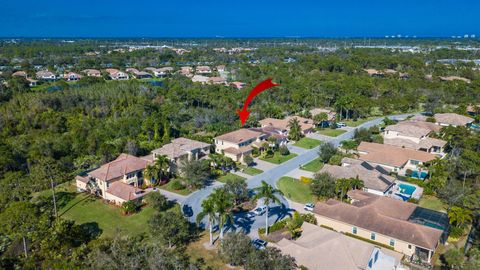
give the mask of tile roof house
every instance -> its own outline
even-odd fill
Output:
[[[327,121],[334,121],[336,117],[336,112],[329,109],[323,108],[314,108],[309,111],[312,117],[312,118],[317,115],[321,113],[326,113],[327,115]]]
[[[284,119],[266,118],[262,120],[259,121],[261,127],[273,127],[280,130],[284,130],[284,133],[287,134],[290,128],[289,127],[289,122],[290,120],[295,118],[299,121],[302,133],[305,134],[312,132],[314,128],[314,124],[313,120],[297,116],[289,116]]]
[[[77,81],[81,79],[82,77],[81,75],[74,72],[69,72],[65,74],[64,73],[63,77],[65,80],[70,81]]]
[[[434,115],[437,124],[443,126],[450,126],[448,125],[455,126],[466,126],[474,121],[474,119],[470,117],[465,116],[454,113],[438,113]]]
[[[347,236],[341,233],[336,232],[305,222],[304,222],[301,228],[302,232],[301,236],[295,240],[289,240],[285,238],[276,243],[268,244],[271,246],[279,249],[284,254],[294,257],[298,265],[302,265],[311,270],[359,270],[363,269],[370,270],[376,269],[380,270],[395,270],[400,263],[403,256],[402,254],[386,249],[382,249],[364,241]]]
[[[198,82],[204,84],[208,83],[210,78],[205,76],[199,75],[194,75],[191,79],[193,83]]]
[[[244,88],[246,84],[242,82],[234,81],[236,82],[231,82],[230,85],[238,89],[240,89]]]
[[[207,74],[211,74],[212,72],[210,67],[208,66],[197,66],[196,69],[196,74],[207,75]]]
[[[462,81],[468,84],[472,83],[471,82],[471,80],[463,77],[455,76],[441,76],[439,77],[441,81],[453,81],[457,80]]]
[[[164,77],[173,72],[174,71],[173,67],[161,67],[163,68],[154,69],[153,72],[154,76],[157,77]]]
[[[400,175],[408,175],[412,171],[419,171],[420,169],[419,165],[429,161],[433,160],[437,157],[433,154],[421,151],[384,144],[365,142],[361,142],[357,149],[359,155],[359,159],[365,161],[374,165],[378,165],[397,173]]]
[[[438,246],[444,239],[448,224],[448,218],[445,219],[445,214],[419,207],[415,204],[406,202],[383,196],[379,196],[359,190],[349,191],[348,196],[353,199],[351,204],[350,204],[331,199],[316,204],[313,211],[317,218],[318,224],[330,227],[339,232],[348,233],[393,247],[395,251],[400,252],[408,256],[414,255],[429,263],[433,254]]]
[[[102,76],[100,71],[96,69],[86,69],[82,71],[86,76],[91,77],[100,77]]]
[[[179,71],[180,74],[184,76],[190,77],[192,76],[193,68],[189,66],[183,66]]]
[[[15,77],[22,77],[27,78],[28,76],[26,72],[24,71],[17,71],[11,74],[13,75],[10,76]]]
[[[400,122],[394,125],[387,126],[382,134],[385,144],[419,150],[424,151],[442,156],[444,155],[443,148],[447,142],[442,140],[428,137],[433,133],[439,132],[441,127],[433,123],[420,121],[409,120],[407,121]]]
[[[143,171],[150,163],[150,161],[123,153],[114,160],[101,166],[100,167],[85,174],[76,176],[76,180],[77,188],[84,191],[89,190],[96,193],[103,198],[116,204],[120,204],[133,198],[134,199],[142,196],[132,196],[132,192],[138,195],[143,194],[139,188],[143,183]]]
[[[209,79],[208,77],[208,82],[212,84],[223,85],[221,84],[226,85],[226,79],[221,77],[210,77]]]
[[[172,140],[171,143],[166,144],[161,147],[152,151],[153,159],[154,160],[159,156],[165,156],[170,159],[171,163],[170,165],[171,171],[175,171],[179,165],[178,161],[184,158],[190,160],[196,160],[208,154],[210,150],[211,144],[206,143],[181,137]]]
[[[251,154],[252,150],[252,144],[260,142],[266,139],[266,135],[262,132],[243,128],[238,130],[221,135],[214,138],[215,146],[215,151],[233,159],[234,161],[238,161],[243,162],[243,156]]]
[[[36,78],[40,80],[51,81],[53,81],[57,79],[56,75],[53,73],[47,70],[43,70],[36,73]]]
[[[109,68],[104,70],[109,74],[110,79],[115,80],[127,80],[129,79],[129,75],[123,72],[118,70],[118,69]]]
[[[342,161],[342,166],[340,166],[325,164],[319,172],[322,173],[329,173],[334,179],[357,178],[364,182],[364,191],[383,196],[386,195],[393,185],[395,180],[393,176],[388,175],[388,171],[379,166],[373,166],[364,161],[351,159],[352,158],[344,158]]]

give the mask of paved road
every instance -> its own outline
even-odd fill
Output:
[[[269,184],[276,187],[277,180],[283,176],[318,157],[319,146],[312,149],[302,151],[298,156],[270,169],[252,177],[248,181],[248,188],[252,189],[260,186],[262,181],[265,181]],[[182,204],[182,209],[191,222],[195,222],[196,215],[201,211],[201,203],[205,198],[209,196],[214,189],[222,185],[220,185],[206,187],[189,195]],[[384,118],[379,118],[364,123],[336,137],[325,139],[325,141],[331,143],[336,147],[338,147],[342,141],[353,138],[356,129],[367,128],[380,124]],[[269,218],[269,223],[285,216],[293,210],[289,208],[289,203],[282,197],[282,206],[277,205],[272,207],[276,209]],[[264,216],[260,216],[253,221],[248,222],[248,230],[253,230],[265,225]],[[394,120],[402,120],[411,114],[402,114],[388,117]],[[242,217],[236,217],[236,222]]]

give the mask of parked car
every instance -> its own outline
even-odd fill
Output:
[[[304,205],[304,210],[312,212],[310,211],[313,211],[315,205],[312,203],[308,203]]]
[[[340,128],[348,126],[346,124],[342,122],[337,122],[339,123],[336,123],[337,128]]]
[[[255,248],[259,250],[265,249],[267,245],[267,242],[263,240],[259,239],[254,239],[253,241],[252,239],[252,244],[254,247]]]
[[[256,208],[253,212],[254,213],[258,216],[259,216],[263,215],[266,211],[267,210],[267,206],[263,205],[265,206],[260,206]]]
[[[246,212],[245,218],[250,219],[254,218],[256,215],[256,214],[252,212],[248,212],[247,214]]]

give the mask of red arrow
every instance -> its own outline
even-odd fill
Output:
[[[243,110],[237,109],[237,114],[239,115],[242,126],[244,125],[251,111],[247,111],[248,106],[254,97],[263,91],[275,86],[279,86],[281,84],[276,84],[272,83],[272,80],[273,79],[269,78],[265,80],[256,85],[249,94],[244,103]]]

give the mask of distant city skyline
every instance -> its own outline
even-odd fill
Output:
[[[480,36],[478,14],[480,10],[480,1],[459,0],[454,2],[443,0],[428,0],[420,1],[406,0],[400,3],[374,0],[369,2],[349,0],[335,2],[311,1],[245,1],[232,3],[224,1],[198,1],[166,2],[139,0],[133,2],[124,0],[110,1],[79,1],[72,5],[58,0],[45,1],[25,0],[20,2],[1,0],[2,12],[0,19],[0,37],[153,37],[223,37],[227,38],[240,37],[330,37],[334,38],[349,37],[439,37],[463,37]]]

